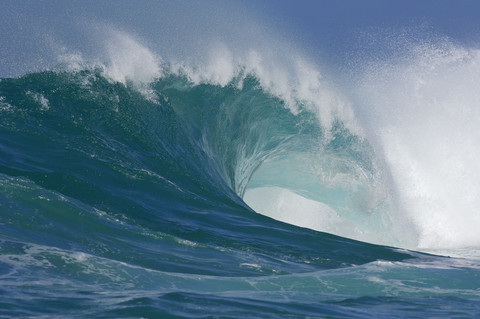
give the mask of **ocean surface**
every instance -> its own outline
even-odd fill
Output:
[[[152,52],[121,31],[114,39],[122,45],[113,48],[105,63],[88,62],[77,54],[64,55],[58,66],[0,80],[0,317],[36,318],[469,318],[480,317],[479,198],[478,94],[480,53],[451,45],[438,48],[415,47],[408,59],[370,65],[356,84],[338,88],[320,75],[313,66],[299,59],[288,73],[254,52],[239,61],[224,54],[201,67],[177,62],[158,62]]]

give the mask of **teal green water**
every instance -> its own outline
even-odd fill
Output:
[[[89,69],[75,72],[47,71],[0,81],[0,293],[0,317],[58,317],[99,318],[144,317],[148,318],[181,317],[199,318],[214,317],[257,318],[314,317],[344,318],[401,317],[475,317],[480,315],[480,268],[477,260],[440,257],[361,242],[276,221],[253,211],[242,199],[246,189],[264,186],[281,186],[350,213],[357,206],[341,204],[363,192],[362,188],[333,190],[315,185],[303,189],[286,174],[272,179],[267,167],[284,169],[292,156],[306,153],[327,134],[334,135],[321,149],[334,156],[348,159],[366,172],[373,172],[376,164],[368,143],[348,131],[339,120],[328,133],[309,111],[294,114],[277,98],[264,89],[255,77],[246,77],[241,87],[234,81],[228,85],[194,84],[181,76],[168,74],[153,82],[147,96],[132,86],[109,81],[100,70]]]

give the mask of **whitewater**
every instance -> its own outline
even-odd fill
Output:
[[[0,317],[183,318],[266,318],[477,317],[480,313],[479,193],[480,123],[480,50],[436,36],[420,41],[400,34],[382,45],[397,52],[393,55],[355,56],[341,69],[320,62],[285,41],[273,38],[260,44],[239,47],[226,40],[203,43],[194,54],[176,54],[159,49],[139,35],[114,26],[98,23],[86,29],[95,32],[83,49],[71,48],[49,39],[55,62],[0,79]]]

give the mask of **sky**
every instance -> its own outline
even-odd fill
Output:
[[[279,1],[261,1],[264,12],[271,12],[280,19],[284,19],[289,24],[296,25],[299,30],[307,31],[315,37],[321,37],[323,33],[336,35],[349,33],[355,29],[373,27],[404,27],[417,25],[423,23],[429,24],[438,31],[453,37],[467,39],[470,32],[480,32],[480,2],[460,0],[456,1],[448,0],[403,0],[399,1],[389,0],[307,0],[291,1],[281,0]]]
[[[195,1],[121,1],[4,0],[0,2],[0,77],[14,76],[55,63],[55,56],[61,46],[80,51],[94,51],[95,41],[95,31],[109,25],[126,31],[146,40],[155,51],[186,58],[191,55],[206,41],[227,41],[233,46],[244,46],[247,41],[264,42],[266,37],[275,38],[288,42],[333,63],[341,63],[352,54],[377,50],[376,45],[372,50],[369,35],[375,34],[376,41],[394,32],[407,32],[412,37],[448,37],[465,45],[478,47],[480,43],[480,1],[458,0],[408,0],[396,1],[364,0],[269,0],[221,1],[217,0]],[[94,32],[83,32],[87,28]]]

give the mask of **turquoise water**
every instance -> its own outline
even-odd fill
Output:
[[[382,191],[388,178],[372,144],[338,117],[330,127],[323,125],[305,103],[298,101],[299,111],[294,112],[286,100],[273,93],[254,75],[242,75],[225,84],[197,82],[177,72],[166,72],[141,89],[132,81],[114,81],[101,67],[70,70],[61,68],[0,80],[0,317],[152,318],[179,317],[292,318],[296,317],[371,318],[475,317],[480,315],[480,262],[474,258],[443,257],[349,239],[356,238],[379,243],[407,243],[390,212],[396,202],[387,200]],[[280,200],[294,200],[288,211],[294,217],[291,223],[283,223],[270,206],[261,215],[250,208],[276,197]],[[298,227],[306,202],[311,214],[318,208],[320,216],[337,218],[327,224],[315,224],[314,216]],[[306,228],[320,228],[347,235],[342,237]]]

